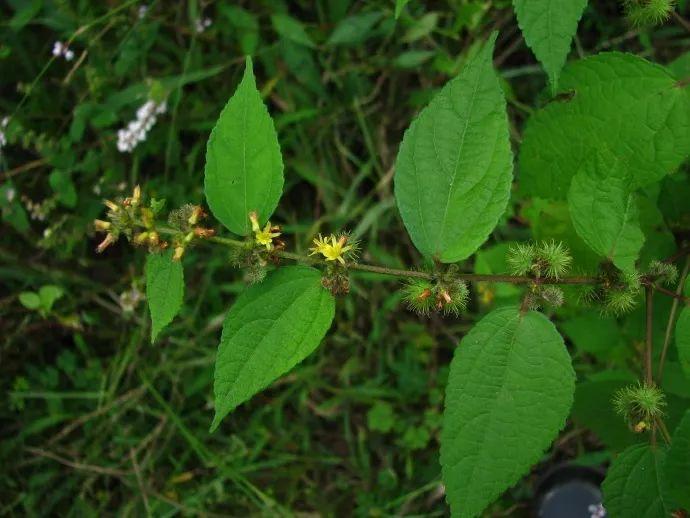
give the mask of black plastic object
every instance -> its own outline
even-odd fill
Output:
[[[539,518],[602,518],[606,516],[601,506],[602,498],[600,487],[604,477],[604,471],[595,468],[570,464],[561,464],[548,471],[537,484],[534,508],[534,515]]]

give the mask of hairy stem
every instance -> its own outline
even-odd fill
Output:
[[[645,383],[648,385],[652,385],[653,381],[652,370],[652,359],[653,337],[653,297],[654,291],[652,287],[648,285],[645,288],[646,312],[646,337],[644,363],[645,371]]]
[[[680,300],[679,296],[681,295],[688,272],[690,268],[690,254],[686,259],[684,267],[680,276],[678,284],[674,294],[678,297],[674,298],[666,327],[663,346],[660,358],[657,377],[659,383],[661,383],[665,361],[673,330],[674,323]]]

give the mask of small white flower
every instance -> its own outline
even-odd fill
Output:
[[[120,152],[131,152],[141,142],[145,141],[148,133],[155,124],[157,119],[157,115],[163,114],[168,109],[165,101],[158,103],[152,100],[148,100],[136,111],[136,119],[129,122],[125,128],[118,130],[117,134],[118,138],[117,147]]]
[[[590,514],[590,518],[606,518],[607,514],[603,504],[599,503],[600,504],[593,504],[588,506],[588,511]]]
[[[212,22],[211,18],[207,17],[203,18],[198,18],[195,23],[195,29],[198,35],[204,32],[212,23]]]
[[[62,55],[64,48],[64,46],[62,42],[58,41],[55,41],[53,47],[52,52],[53,56],[58,57]]]
[[[9,203],[13,202],[16,196],[16,190],[11,187],[6,190],[6,198],[8,203]]]
[[[63,57],[67,61],[71,61],[74,57],[74,52],[64,43],[57,41],[53,43],[52,55],[56,57]]]
[[[139,19],[143,19],[147,14],[149,7],[148,5],[140,5],[138,11],[138,17]]]

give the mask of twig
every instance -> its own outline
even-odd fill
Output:
[[[646,339],[644,363],[645,367],[645,383],[648,385],[652,385],[653,381],[652,372],[652,359],[653,337],[653,297],[654,291],[651,285],[647,285],[645,289],[646,311]]]
[[[677,297],[673,301],[665,333],[664,342],[660,358],[657,377],[659,384],[661,383],[666,356],[674,326],[676,313],[681,299]],[[690,268],[690,256],[688,256],[681,274],[679,280],[675,293],[679,297],[683,289],[688,272]]]
[[[52,452],[38,448],[30,447],[26,447],[25,450],[35,455],[50,459],[77,470],[86,471],[102,475],[118,477],[124,477],[130,474],[128,472],[111,468],[72,461],[64,458]]]
[[[147,516],[151,516],[151,513],[147,493],[143,483],[140,470],[136,460],[136,456],[134,450],[130,449],[129,453],[132,464],[136,478],[142,498],[146,512]]]

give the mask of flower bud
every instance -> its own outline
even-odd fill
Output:
[[[97,253],[101,253],[112,244],[116,241],[115,237],[112,233],[108,233],[103,241],[97,246],[96,251]]]
[[[110,229],[112,225],[110,222],[97,219],[94,222],[94,226],[97,231],[101,231],[102,232],[106,231]]]
[[[142,245],[147,242],[149,237],[149,233],[147,232],[142,232],[134,236],[133,240],[136,246],[137,245]]]
[[[174,250],[172,258],[173,261],[180,261],[184,254],[185,250],[185,248],[181,246],[177,246]]]

